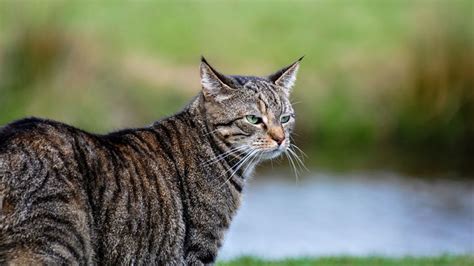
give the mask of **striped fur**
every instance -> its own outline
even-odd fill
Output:
[[[92,134],[55,121],[33,118],[17,121],[0,128],[0,264],[21,265],[33,264],[110,265],[194,265],[213,264],[225,233],[240,203],[242,189],[253,168],[260,160],[277,156],[288,146],[294,119],[284,125],[277,120],[284,113],[294,114],[288,99],[288,88],[277,84],[270,78],[225,76],[215,71],[204,59],[200,67],[204,90],[178,114],[161,120],[148,127],[124,130],[105,135]],[[248,113],[257,113],[265,121],[255,126],[244,120]],[[295,75],[294,65],[278,75]],[[276,138],[283,143],[275,148]]]

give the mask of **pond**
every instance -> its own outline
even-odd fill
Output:
[[[446,254],[474,254],[474,181],[463,179],[409,177],[387,172],[379,172],[343,174],[313,173],[297,180],[289,174],[284,174],[274,171],[256,175],[249,183],[245,191],[243,204],[232,224],[218,259],[228,259],[243,255],[252,255],[274,259],[299,256],[335,256],[340,255],[363,256],[373,255],[390,256],[432,256]]]

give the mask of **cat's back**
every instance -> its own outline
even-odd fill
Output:
[[[29,145],[32,149],[39,148],[45,145],[50,145],[55,142],[59,142],[69,138],[78,133],[85,133],[73,127],[60,122],[33,117],[31,117],[15,121],[0,128],[0,153],[8,153],[21,146],[25,146]]]
[[[46,167],[59,168],[67,161],[71,160],[74,153],[74,142],[80,139],[88,138],[88,134],[70,126],[56,121],[37,118],[32,117],[19,120],[0,128],[0,177],[5,177],[5,172],[2,176],[2,171],[12,174],[18,171],[26,170],[25,164],[32,164],[27,169],[39,171],[38,167]],[[49,161],[48,165],[39,165],[44,161]]]
[[[90,254],[92,249],[86,240],[89,235],[84,233],[89,220],[85,204],[87,197],[83,188],[78,159],[76,150],[81,146],[87,145],[86,141],[94,136],[57,121],[34,118],[28,118],[16,121],[0,128],[0,262],[17,258],[27,258],[36,259],[31,254],[44,243],[49,243],[50,253],[66,258],[75,257],[79,258],[83,256],[77,252],[77,247],[86,254]],[[28,264],[30,261],[18,261],[19,264]],[[18,243],[30,243],[24,247]],[[61,244],[67,240],[66,248]]]
[[[70,183],[73,178],[79,176],[80,159],[77,151],[86,149],[92,144],[97,137],[93,135],[57,121],[42,119],[33,117],[16,121],[0,128],[0,195],[2,188],[12,193],[21,194],[35,187],[36,182],[43,182],[42,187],[54,185],[53,181],[47,182],[44,180],[55,180],[59,182],[61,177],[65,177],[62,181]]]

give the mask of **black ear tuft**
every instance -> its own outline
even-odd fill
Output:
[[[201,63],[205,63],[205,64],[209,65],[209,64],[203,55],[201,55]]]

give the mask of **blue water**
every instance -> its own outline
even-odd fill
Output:
[[[297,183],[292,175],[275,171],[270,173],[256,174],[254,179],[249,183],[245,192],[243,204],[232,224],[219,255],[219,259],[227,259],[242,255],[253,255],[274,259],[297,256],[323,256],[342,255],[365,256],[369,255],[398,256],[429,256],[447,254],[474,254],[474,182],[465,180],[451,180],[444,178],[424,178],[401,176],[394,173],[380,172],[348,174],[344,175],[317,173],[301,177]]]

